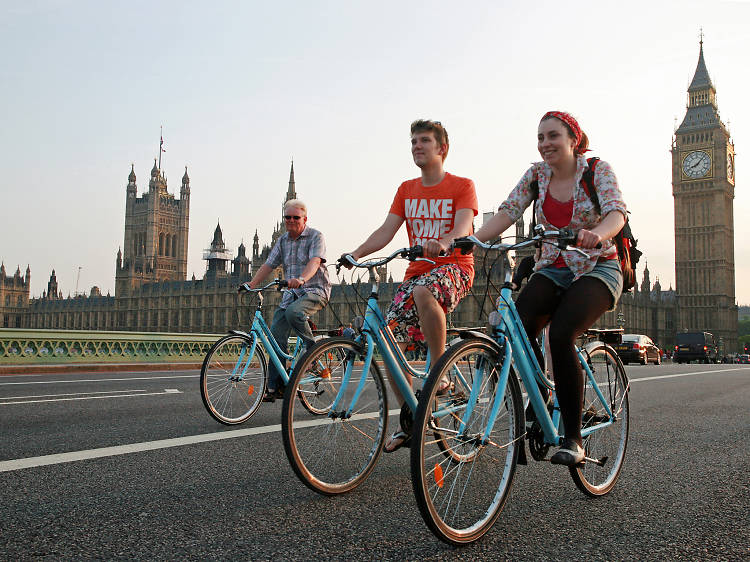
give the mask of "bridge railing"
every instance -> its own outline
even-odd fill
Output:
[[[96,331],[58,330],[28,330],[0,328],[0,364],[43,364],[92,362],[90,363],[110,362],[114,363],[147,362],[151,363],[168,362],[190,362],[201,361],[210,347],[222,334],[202,334]]]

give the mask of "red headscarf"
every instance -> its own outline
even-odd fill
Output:
[[[576,152],[581,143],[582,137],[582,131],[576,119],[568,113],[559,111],[549,111],[542,117],[541,121],[551,117],[557,118],[567,125],[574,135]],[[581,152],[589,151],[587,149]]]

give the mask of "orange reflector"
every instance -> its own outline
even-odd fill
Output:
[[[323,378],[330,378],[331,375],[330,370],[329,368],[325,368],[322,372],[321,370],[320,377]]]
[[[248,390],[248,395],[252,395],[254,392],[254,387],[253,385],[249,385]]]
[[[443,475],[443,471],[440,465],[436,464],[435,463],[434,475],[435,481],[438,487],[441,488],[443,487],[444,483]]]

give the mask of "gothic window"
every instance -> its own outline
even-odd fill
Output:
[[[5,302],[5,306],[10,306],[10,295],[6,295]]]
[[[172,254],[171,252],[172,257],[177,257],[177,250],[176,252],[177,245],[176,240],[176,236],[172,236]]]
[[[17,300],[17,306],[19,307],[23,306],[23,297],[21,296],[19,296]]]
[[[158,253],[160,256],[164,255],[164,234],[160,232],[158,242]]]

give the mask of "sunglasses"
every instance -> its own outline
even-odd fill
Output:
[[[296,215],[284,215],[283,219],[284,218],[286,220],[299,220],[303,217]]]

